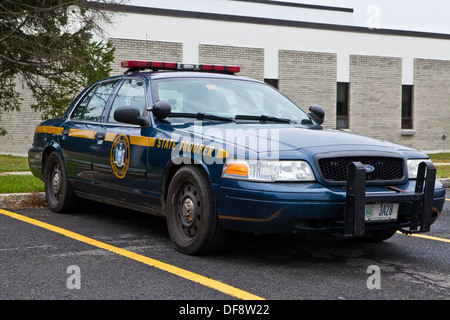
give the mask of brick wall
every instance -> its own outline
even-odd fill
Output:
[[[323,106],[325,110],[325,120],[323,126],[333,128],[336,126],[336,64],[337,66],[336,54],[332,53],[308,52],[285,50],[279,50],[279,89],[299,105],[303,110],[307,111],[310,105],[319,104]]]
[[[206,64],[215,64],[236,65],[241,67],[241,72],[237,75],[249,77],[262,81],[264,80],[264,49],[258,48],[239,47],[229,46],[212,45],[200,44],[199,49],[199,62]]]
[[[381,139],[386,139],[392,141],[399,141],[401,137],[401,113],[402,81],[402,58],[392,57],[350,55],[350,62],[349,108],[349,127],[352,132],[358,133]]]
[[[11,112],[3,113],[0,121],[0,125],[8,131],[7,136],[0,136],[0,154],[26,155],[29,149],[31,148],[33,140],[35,128],[42,120],[42,114],[31,109],[31,105],[33,101],[30,91],[20,83],[19,78],[16,87],[20,94],[22,101],[20,108],[21,112]]]
[[[115,60],[112,65],[112,71],[111,75],[116,75],[121,74],[126,70],[120,67],[121,60],[144,60],[157,61],[178,62],[182,62],[182,43],[157,41],[137,40],[113,38],[110,40],[112,40],[116,49],[115,54]]]
[[[443,60],[415,59],[414,64],[413,110],[413,127],[416,131],[414,138],[414,146],[427,150],[438,150],[442,151],[444,147],[446,152],[450,152],[450,61]],[[442,141],[442,135],[446,135],[448,140]]]

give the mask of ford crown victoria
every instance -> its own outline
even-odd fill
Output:
[[[223,248],[230,231],[258,233],[287,233],[320,232],[342,234],[348,237],[365,237],[379,241],[389,238],[398,230],[405,232],[427,232],[442,210],[445,199],[445,189],[436,179],[436,170],[425,154],[410,148],[342,131],[323,129],[324,108],[313,104],[306,113],[279,91],[265,83],[236,75],[240,67],[216,65],[197,65],[133,60],[121,62],[128,70],[122,75],[108,78],[88,86],[73,102],[61,118],[46,120],[37,126],[32,147],[29,151],[29,162],[32,173],[45,182],[46,199],[52,212],[74,211],[80,201],[84,198],[160,215],[166,219],[169,233],[175,248],[184,253],[193,254],[211,252]]]

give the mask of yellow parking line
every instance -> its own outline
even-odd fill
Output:
[[[19,214],[0,209],[0,213],[18,220],[35,225],[54,232],[61,234],[65,236],[91,245],[117,254],[140,262],[159,269],[173,274],[189,280],[211,288],[237,298],[245,300],[264,300],[264,299],[255,295],[223,283],[189,271],[148,257],[98,241],[56,226],[39,221]]]
[[[431,236],[421,234],[417,234],[418,233],[414,234],[405,234],[407,235],[415,237],[427,239],[432,240],[439,241],[443,242],[450,243],[450,239],[443,238]],[[398,231],[396,232],[402,234],[403,234],[402,232]]]

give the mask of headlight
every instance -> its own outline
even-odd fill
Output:
[[[416,179],[417,177],[418,167],[421,162],[425,161],[429,161],[429,159],[409,159],[408,161],[407,159],[408,178],[411,179]]]
[[[315,178],[311,168],[307,162],[303,161],[283,161],[261,160],[241,160],[227,160],[223,168],[222,177],[235,179],[257,181],[267,182],[282,181],[315,181]]]

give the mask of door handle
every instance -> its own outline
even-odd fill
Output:
[[[95,135],[95,138],[100,140],[104,140],[105,138],[105,133],[101,133],[97,132]]]
[[[66,136],[70,134],[68,133],[71,132],[67,129],[64,129],[62,132],[62,135]]]

